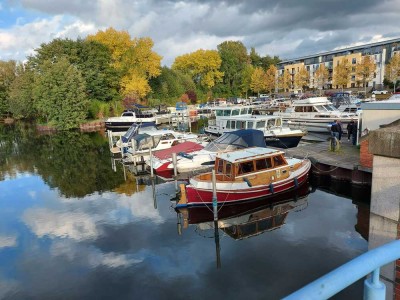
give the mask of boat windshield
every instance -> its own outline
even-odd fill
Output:
[[[268,127],[274,127],[275,125],[275,119],[270,119],[269,121],[268,119],[267,126]]]
[[[321,111],[328,111],[328,109],[323,105],[317,105],[314,107],[318,110],[317,111],[323,112]]]
[[[336,108],[332,105],[324,105],[324,107],[325,107],[327,111],[336,111]]]

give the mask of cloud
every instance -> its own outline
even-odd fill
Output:
[[[16,247],[17,245],[17,236],[0,236],[0,249],[5,248],[12,247]]]

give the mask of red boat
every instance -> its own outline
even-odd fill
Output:
[[[216,175],[216,195],[218,205],[234,203],[253,200],[281,193],[298,187],[307,181],[311,166],[311,162],[307,159],[286,158],[281,150],[269,148],[253,147],[234,151],[221,153],[217,155],[214,168]],[[181,197],[176,208],[197,205],[211,205],[213,202],[213,191],[212,172],[197,175],[190,179],[190,185],[181,185]]]

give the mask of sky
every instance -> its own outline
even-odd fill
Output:
[[[56,38],[84,38],[89,34],[112,27],[118,30],[127,30],[132,38],[149,37],[154,40],[154,50],[163,57],[162,65],[170,66],[177,56],[201,49],[217,49],[217,45],[225,41],[241,41],[249,51],[252,46],[261,56],[276,55],[283,59],[294,58],[345,47],[386,40],[400,37],[400,0],[250,0],[246,1],[232,0],[225,1],[207,0],[163,1],[155,0],[86,0],[0,0],[0,60],[8,60],[12,59],[22,61],[43,43],[47,43]]]

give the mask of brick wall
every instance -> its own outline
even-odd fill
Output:
[[[368,139],[366,139],[362,141],[360,145],[360,165],[364,167],[371,168],[372,168],[373,158],[373,154],[371,154],[368,150],[369,146],[369,142]]]

